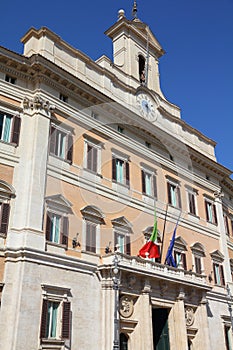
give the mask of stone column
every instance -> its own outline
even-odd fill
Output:
[[[184,302],[185,294],[182,289],[181,291],[180,289],[179,295],[174,305],[169,314],[168,322],[169,328],[169,330],[170,350],[187,350],[188,348],[187,338],[186,325],[185,315]]]
[[[193,342],[194,346],[194,348],[200,349],[211,350],[210,338],[209,333],[209,329],[207,311],[207,301],[205,296],[204,294],[197,310],[196,311],[195,316],[196,320],[195,321],[195,325],[197,326],[198,330],[196,337],[195,337]]]

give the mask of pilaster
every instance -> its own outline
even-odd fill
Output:
[[[222,198],[223,194],[220,192],[214,194],[215,196],[216,214],[217,212],[218,227],[220,235],[220,249],[222,253],[224,256],[224,266],[225,278],[226,282],[231,282],[232,280],[230,266],[228,249],[227,244],[227,236],[224,221],[222,205]]]
[[[186,350],[188,349],[187,336],[186,329],[185,312],[184,305],[185,293],[181,289],[179,293],[179,294],[176,301],[175,301],[174,305],[169,314],[169,330],[170,346],[170,350]]]
[[[22,125],[20,138],[19,149],[20,160],[14,174],[13,185],[16,190],[16,199],[13,203],[12,217],[10,225],[10,230],[7,243],[8,247],[18,247],[29,246],[37,248],[44,246],[44,242],[41,238],[44,206],[44,197],[46,182],[46,173],[48,153],[49,133],[51,111],[55,108],[37,94],[33,99],[24,98],[23,103]]]

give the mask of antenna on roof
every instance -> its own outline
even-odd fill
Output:
[[[136,0],[134,2],[133,8],[132,11],[133,20],[134,19],[138,18],[137,17],[137,4]]]

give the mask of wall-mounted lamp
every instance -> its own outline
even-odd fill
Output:
[[[107,254],[112,252],[112,250],[110,248],[111,242],[111,240],[108,245],[107,247],[106,245],[105,252]]]
[[[73,238],[72,242],[72,246],[75,250],[76,247],[80,247],[81,245],[79,241],[78,242],[77,238],[79,234],[78,232],[74,238]]]

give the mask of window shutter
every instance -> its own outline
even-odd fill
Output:
[[[73,156],[73,138],[71,134],[68,135],[67,151],[67,160],[70,162],[72,162]]]
[[[217,217],[216,208],[215,204],[212,205],[213,211],[214,223],[217,224],[218,224]]]
[[[196,273],[201,274],[201,261],[199,257],[195,257],[195,267]]]
[[[70,302],[65,301],[64,303],[63,301],[63,307],[62,324],[62,338],[65,339],[69,339],[70,337],[70,323],[71,315],[70,306]]]
[[[171,204],[172,204],[171,195],[171,185],[168,181],[167,185],[168,199],[168,203]]]
[[[116,246],[118,243],[118,235],[116,231],[114,233],[114,251],[116,251]]]
[[[155,175],[153,173],[152,177],[153,175],[153,189],[154,197],[157,198],[157,180]]]
[[[40,338],[43,339],[41,338],[46,338],[47,334],[46,335],[47,328],[47,324],[48,308],[48,300],[44,299],[43,300],[42,308],[41,321]]]
[[[56,144],[56,128],[52,126],[51,125],[50,132],[50,153],[55,154]]]
[[[205,199],[205,203],[206,217],[207,221],[211,220],[210,219],[209,216],[208,207],[208,203]]]
[[[115,180],[116,182],[116,159],[114,156],[112,159],[112,180]]]
[[[10,205],[7,203],[3,203],[2,206],[0,222],[1,224],[0,229],[0,233],[4,234],[5,235],[7,234],[9,218],[10,209]]]
[[[221,285],[224,286],[225,284],[224,272],[223,267],[221,264],[219,267],[220,275]]]
[[[16,144],[18,147],[19,142],[19,138],[21,123],[21,118],[18,116],[14,116],[13,119],[13,124],[12,135],[11,142]]]
[[[91,251],[91,235],[90,228],[91,228],[89,223],[86,221],[86,251]]]
[[[89,145],[87,145],[87,169],[92,170],[92,147]]]
[[[50,240],[51,226],[51,219],[49,215],[49,213],[47,213],[46,226],[46,240],[48,241]]]
[[[127,162],[125,163],[126,169],[126,185],[129,186],[130,186],[130,177],[129,166],[129,162]]]
[[[141,169],[141,173],[142,185],[142,193],[146,193],[145,177],[145,172],[142,170]]]
[[[96,147],[93,147],[92,150],[92,158],[93,166],[92,170],[96,173],[97,173],[97,151],[98,151]]]
[[[216,272],[217,266],[214,262],[213,266],[214,276],[214,281],[216,285],[217,283],[217,279]]]
[[[126,236],[126,253],[127,255],[131,255],[131,249],[130,240],[130,236]]]
[[[181,256],[184,270],[187,270],[186,256],[185,253],[182,253]]]
[[[61,240],[61,244],[66,245],[67,248],[68,244],[68,240],[69,224],[68,217],[63,217],[62,222],[62,227]]]
[[[180,187],[176,187],[177,193],[178,204],[179,208],[182,208],[181,203],[181,196]]]

